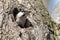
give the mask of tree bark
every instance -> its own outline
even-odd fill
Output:
[[[0,40],[54,40],[54,38],[53,38],[53,33],[55,33],[53,32],[53,28],[50,26],[51,20],[49,15],[47,11],[45,8],[41,0],[20,0],[20,1],[19,0],[0,0]],[[32,25],[32,26],[26,27],[25,28],[21,28],[20,26],[19,27],[15,20],[14,20],[14,15],[13,15],[13,12],[14,10],[16,11],[14,8],[17,8],[19,10],[22,9],[22,10],[29,10],[30,12],[29,16],[27,18]],[[52,30],[50,31],[50,30]],[[28,25],[28,24],[27,24]],[[51,31],[52,31],[52,32]]]

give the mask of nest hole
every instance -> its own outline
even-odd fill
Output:
[[[16,15],[17,15],[19,11],[18,12],[18,8],[14,8],[13,10],[13,14],[15,21],[16,19]]]
[[[24,25],[23,26],[25,27],[22,27],[22,26],[18,24],[18,26],[20,26],[22,28],[28,28],[33,26],[29,20],[27,18],[26,21]],[[16,17],[19,11],[18,8],[14,8],[12,12],[13,12],[14,19],[16,22]],[[23,11],[21,8],[20,11]],[[25,12],[25,11],[24,10],[24,12]]]

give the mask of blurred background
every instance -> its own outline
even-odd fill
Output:
[[[42,0],[43,3],[45,7],[48,11],[51,17],[52,21],[53,21],[58,24],[60,24],[60,11],[59,13],[60,9],[60,5],[59,7],[60,3],[60,0]]]
[[[56,5],[56,4],[60,2],[60,0],[42,0],[42,1],[44,5],[47,9],[49,12],[50,13],[53,11]]]

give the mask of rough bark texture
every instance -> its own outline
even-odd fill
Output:
[[[17,0],[0,0],[0,40],[54,40],[53,35],[54,34],[53,29],[51,25],[52,25],[51,22],[50,17],[48,13],[43,5],[42,1],[40,0],[19,0],[21,1]],[[29,23],[30,21],[33,26],[30,26],[26,28],[21,28],[21,27],[17,25],[16,21],[14,21],[13,14],[14,7],[15,9],[16,7],[19,11],[20,8],[26,10],[26,9],[31,11],[30,12],[30,13],[28,17],[27,17],[29,21]],[[28,24],[27,23],[27,25],[28,25]]]

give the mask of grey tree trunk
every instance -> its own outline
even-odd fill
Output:
[[[43,5],[43,4],[41,0],[0,0],[0,40],[54,40],[53,36],[54,32],[52,27],[51,24],[52,26],[51,22],[50,17],[47,11]],[[18,14],[17,8],[19,11],[20,9],[25,10],[29,10],[30,12],[29,16],[27,18],[32,26],[28,26],[29,27],[22,28],[19,26],[18,25],[14,19],[16,18],[13,18],[17,16],[15,15],[17,11]],[[28,23],[26,23],[26,25],[30,24]],[[13,15],[13,13],[14,13],[14,14]]]

